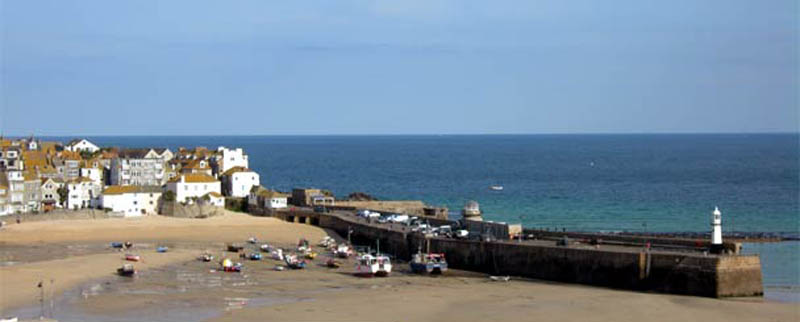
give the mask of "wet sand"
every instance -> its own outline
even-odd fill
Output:
[[[302,236],[315,244],[326,232],[315,227],[232,213],[221,217],[202,219],[150,218],[58,221],[13,225],[0,233],[0,253],[5,261],[15,261],[13,265],[0,267],[2,290],[0,297],[0,315],[16,314],[25,319],[39,314],[37,281],[55,276],[52,316],[61,321],[206,321],[496,321],[519,320],[554,321],[558,320],[619,321],[796,321],[800,320],[800,309],[796,304],[765,301],[759,298],[722,300],[694,297],[641,293],[527,280],[492,282],[480,274],[451,270],[447,276],[433,277],[409,274],[405,263],[396,263],[394,273],[388,278],[358,278],[351,275],[352,261],[335,270],[321,266],[326,254],[321,255],[305,270],[277,272],[271,269],[280,262],[271,259],[244,261],[245,269],[241,274],[218,272],[216,263],[205,263],[193,259],[206,249],[216,256],[234,254],[222,252],[225,242],[243,242],[249,235],[282,247],[290,247]],[[137,242],[134,252],[143,256],[145,263],[135,264],[142,273],[133,279],[115,276],[113,272],[122,262],[122,253],[109,249],[107,242],[125,240]],[[153,249],[159,244],[171,246],[171,252],[158,254]]]
[[[134,264],[139,271],[188,260],[197,256],[207,249],[221,249],[227,242],[243,242],[249,235],[289,244],[295,243],[300,235],[316,241],[326,234],[324,230],[306,225],[293,225],[270,218],[255,217],[230,212],[225,215],[204,219],[187,219],[153,216],[131,219],[70,220],[43,221],[9,225],[0,231],[0,252],[4,265],[0,267],[0,316],[10,309],[39,301],[39,289],[34,286],[42,279],[49,288],[51,279],[54,293],[58,294],[79,284],[98,278],[111,276],[124,261],[124,253],[107,247],[111,241],[133,241],[136,246],[129,252],[141,255],[144,261]],[[155,245],[175,246],[181,243],[181,247],[171,247],[171,251],[166,253],[155,253]]]

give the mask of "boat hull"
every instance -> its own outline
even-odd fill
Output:
[[[433,275],[442,274],[447,271],[448,268],[446,263],[440,263],[436,264],[428,263],[416,263],[412,262],[410,265],[412,272],[420,274],[429,274]]]

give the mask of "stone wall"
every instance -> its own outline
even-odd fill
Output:
[[[205,218],[223,214],[224,210],[220,207],[209,205],[204,205],[196,204],[186,205],[176,202],[161,202],[159,209],[159,214],[166,216],[169,216],[183,218]]]
[[[706,255],[696,252],[641,252],[634,250],[616,250],[519,244],[513,241],[501,242],[487,242],[438,238],[430,238],[430,251],[446,253],[449,265],[453,268],[487,273],[497,275],[511,275],[563,282],[593,285],[615,288],[714,297],[763,295],[759,256]],[[333,230],[345,237],[352,230],[351,238],[355,244],[376,247],[376,241],[380,240],[381,251],[407,261],[418,248],[426,249],[426,240],[422,235],[399,229],[389,229],[357,218],[334,215],[317,215],[319,226]]]

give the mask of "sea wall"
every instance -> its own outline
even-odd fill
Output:
[[[604,243],[611,243],[621,245],[643,245],[647,243],[676,249],[680,248],[690,250],[700,250],[709,249],[711,245],[708,239],[673,238],[665,237],[611,234],[606,234],[582,232],[566,232],[524,229],[523,233],[541,239],[549,239],[554,240],[566,237],[573,239],[579,239],[587,241],[598,240]],[[731,253],[739,253],[741,249],[741,243],[724,241],[723,246],[724,250]]]
[[[711,255],[694,252],[645,252],[636,250],[604,249],[535,245],[511,241],[489,242],[450,239],[437,237],[426,240],[424,236],[399,229],[391,229],[356,218],[335,215],[317,214],[319,226],[336,231],[346,237],[349,231],[354,243],[374,247],[379,239],[381,251],[407,261],[417,249],[429,247],[432,252],[445,253],[450,267],[496,275],[510,275],[570,283],[575,283],[625,289],[711,297],[756,296],[763,294],[759,256],[723,255]]]
[[[190,204],[186,205],[176,202],[162,202],[159,207],[159,214],[166,216],[185,218],[206,218],[222,214],[222,208],[210,205]]]

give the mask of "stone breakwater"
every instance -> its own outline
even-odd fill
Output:
[[[762,296],[763,292],[760,258],[756,255],[715,255],[696,251],[646,250],[640,247],[574,245],[561,246],[543,241],[536,242],[458,240],[440,237],[427,238],[421,234],[408,231],[401,227],[370,223],[344,212],[337,212],[324,214],[301,211],[296,211],[279,215],[282,219],[295,222],[312,224],[335,231],[346,237],[348,233],[355,244],[374,246],[379,239],[382,252],[407,260],[420,248],[446,254],[449,265],[453,268],[499,275],[510,275],[544,280],[600,286],[613,288],[712,297]]]

